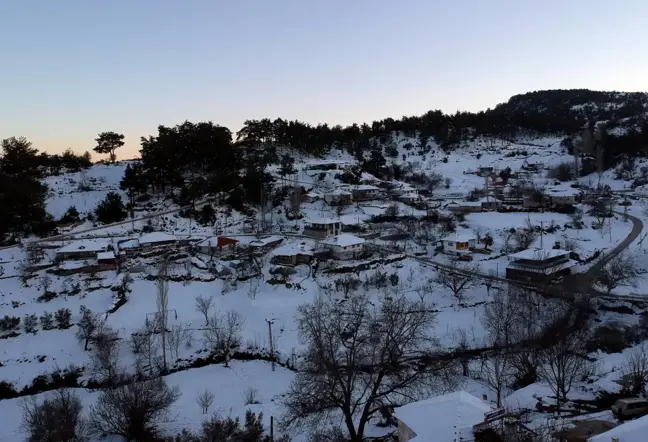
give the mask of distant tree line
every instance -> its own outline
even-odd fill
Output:
[[[398,178],[404,173],[397,165],[387,165],[387,158],[399,155],[397,144],[401,136],[411,138],[403,147],[425,155],[435,144],[445,152],[481,136],[510,140],[523,135],[551,134],[565,137],[562,146],[574,152],[574,142],[585,126],[605,120],[603,135],[597,143],[604,143],[602,165],[606,170],[626,158],[646,154],[648,143],[647,94],[606,92],[579,89],[532,92],[514,96],[507,102],[482,112],[460,112],[446,114],[439,110],[432,110],[420,116],[405,116],[399,119],[387,118],[368,123],[345,126],[323,124],[313,125],[295,120],[274,119],[248,120],[235,135],[226,127],[209,122],[185,122],[172,127],[160,125],[156,134],[141,138],[140,161],[128,164],[120,186],[129,198],[125,207],[118,195],[111,195],[110,205],[94,215],[106,222],[124,218],[129,208],[133,208],[138,198],[146,198],[155,193],[173,196],[181,206],[195,205],[205,194],[221,198],[235,209],[245,211],[248,205],[275,204],[286,196],[286,178],[294,172],[294,160],[300,156],[325,156],[332,148],[346,151],[358,161],[358,167],[344,174],[344,182],[357,182],[363,170],[383,179]],[[44,199],[47,189],[39,182],[43,176],[57,174],[64,170],[76,171],[91,165],[90,154],[76,155],[69,149],[61,155],[40,154],[25,138],[10,138],[2,142],[3,156],[0,169],[0,196],[10,213],[0,223],[0,237],[4,239],[15,234],[42,233],[52,226],[44,211]],[[124,135],[114,132],[102,132],[96,139],[95,152],[108,155],[111,162],[116,161],[116,150],[124,146]],[[282,186],[266,171],[269,164],[277,164]],[[595,171],[594,160],[583,159],[582,174]],[[208,210],[202,218],[209,219],[214,215]],[[20,191],[8,192],[17,188],[16,183],[21,183]],[[75,219],[75,212],[67,218]]]

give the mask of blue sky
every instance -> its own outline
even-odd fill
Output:
[[[447,0],[83,0],[0,0],[0,138],[25,135],[40,149],[58,153],[69,146],[78,151],[92,149],[97,132],[112,130],[126,134],[127,145],[119,157],[132,157],[138,150],[140,136],[156,133],[157,124],[173,125],[186,120],[211,120],[237,131],[244,120],[268,117],[344,124],[423,113],[436,107],[448,112],[485,109],[525,91],[555,88],[583,88],[632,91],[648,90],[648,26],[648,0]]]

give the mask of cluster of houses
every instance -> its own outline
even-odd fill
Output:
[[[190,244],[188,239],[180,239],[173,235],[163,232],[150,232],[138,238],[115,242],[109,238],[98,238],[74,240],[55,251],[55,261],[58,265],[59,271],[63,274],[117,270],[121,262],[128,258],[141,254],[154,254],[175,249],[179,246]]]
[[[541,282],[571,274],[572,268],[579,263],[571,258],[571,252],[559,249],[527,249],[508,256],[509,262],[505,270],[507,279],[535,282]],[[461,258],[469,256],[476,249],[478,241],[476,237],[469,233],[454,233],[440,240],[442,249],[445,254]]]
[[[341,186],[323,194],[313,190],[304,191],[301,196],[301,201],[305,203],[312,203],[321,200],[332,206],[339,205],[347,205],[356,202],[363,202],[375,200],[381,200],[389,197],[409,205],[420,203],[423,199],[418,190],[414,187],[400,184],[382,188],[372,184],[358,184]]]
[[[268,236],[242,235],[221,235],[205,238],[182,238],[163,232],[154,232],[145,234],[138,238],[116,240],[109,238],[99,238],[75,240],[55,250],[55,261],[61,274],[86,273],[119,269],[126,260],[139,256],[148,257],[163,253],[185,251],[208,258],[211,263],[214,258],[231,260],[241,256],[259,256],[270,254],[274,263],[282,265],[292,266],[311,263],[314,258],[341,260],[357,259],[365,255],[365,239],[342,231],[343,224],[339,218],[316,218],[306,221],[301,239],[273,235]]]
[[[519,416],[502,408],[495,408],[485,395],[479,398],[465,391],[459,391],[407,404],[388,411],[388,416],[397,427],[396,438],[399,442],[499,442],[504,441],[527,442],[542,442],[547,440],[547,434],[535,427],[531,428],[522,422]],[[648,440],[648,415],[610,428],[606,426],[595,426],[600,430],[594,431],[589,430],[587,436],[574,433],[573,438],[570,430],[552,429],[551,440],[602,442],[643,442]]]
[[[454,213],[470,213],[497,210],[504,206],[511,207],[517,206],[526,209],[546,209],[560,207],[570,207],[580,202],[580,190],[569,188],[554,188],[541,193],[526,195],[519,197],[503,193],[493,192],[495,195],[487,195],[475,201],[452,201],[445,208]]]

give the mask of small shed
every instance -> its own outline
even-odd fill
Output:
[[[264,237],[255,239],[249,242],[249,247],[256,249],[267,250],[278,246],[282,243],[283,239],[281,236],[275,236]]]
[[[457,202],[452,202],[445,207],[450,211],[454,213],[465,213],[482,212],[482,203],[478,201],[477,202],[469,201],[461,201]]]

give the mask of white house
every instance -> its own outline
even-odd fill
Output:
[[[313,218],[305,220],[305,226],[303,230],[303,235],[318,239],[322,239],[340,234],[342,227],[342,221],[338,218]]]
[[[69,260],[95,259],[98,253],[106,251],[108,248],[108,241],[96,239],[84,239],[80,240],[74,241],[62,247],[56,251],[55,257],[56,261]]]
[[[320,244],[330,249],[334,258],[342,260],[349,259],[354,259],[363,253],[365,240],[354,235],[343,233],[334,237],[323,240]]]
[[[454,255],[466,254],[473,250],[476,246],[477,241],[474,235],[466,233],[456,233],[446,237],[441,240],[444,253]]]
[[[564,206],[573,205],[577,203],[577,198],[580,193],[581,192],[577,189],[568,188],[570,189],[559,189],[549,190],[546,195],[549,198],[552,205]]]
[[[395,409],[394,414],[398,423],[398,442],[447,442],[470,441],[474,440],[473,431],[473,426],[484,422],[485,415],[493,410],[491,406],[486,402],[464,391],[460,391],[408,404]]]

